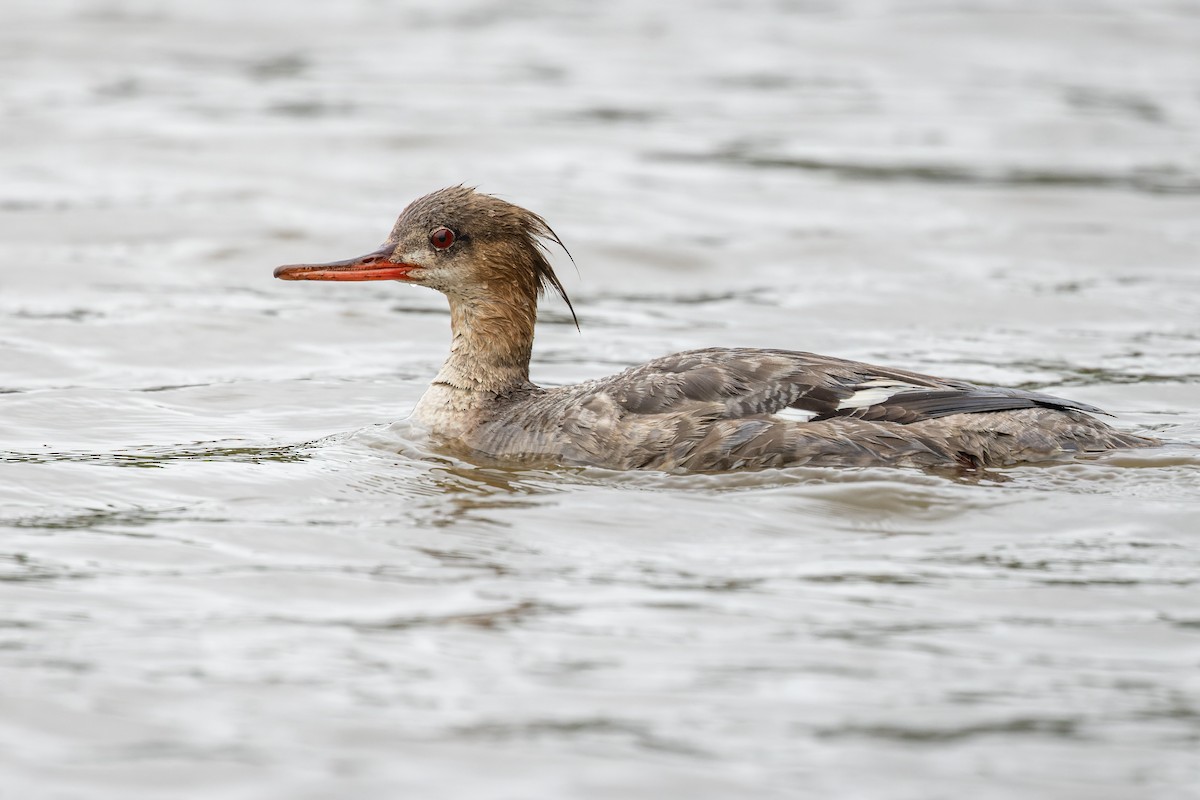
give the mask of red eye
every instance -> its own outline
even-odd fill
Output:
[[[445,249],[449,247],[453,244],[455,237],[454,232],[444,226],[435,230],[430,237],[431,244],[438,249]]]

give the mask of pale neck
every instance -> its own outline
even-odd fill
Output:
[[[537,308],[536,298],[527,296],[515,289],[498,295],[494,288],[484,296],[450,297],[452,341],[450,353],[435,381],[469,392],[497,394],[529,386],[529,367]]]

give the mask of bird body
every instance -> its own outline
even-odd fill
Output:
[[[571,303],[545,257],[542,240],[562,243],[539,215],[466,187],[453,187],[420,198],[403,211],[385,246],[367,256],[328,264],[283,266],[275,277],[291,280],[397,280],[431,286],[447,295],[451,307],[452,350],[436,379],[418,402],[410,419],[438,445],[478,459],[516,464],[590,465],[616,469],[711,471],[806,465],[839,466],[992,467],[1060,459],[1080,454],[1156,444],[1155,440],[1121,432],[1092,417],[1100,409],[1041,393],[979,385],[791,350],[715,348],[671,354],[612,376],[570,386],[546,389],[530,382],[529,369],[538,297],[550,285]]]

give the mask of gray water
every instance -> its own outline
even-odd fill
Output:
[[[379,2],[5,0],[0,15],[0,790],[2,798],[1200,798],[1200,459],[1186,447],[960,478],[903,470],[789,470],[705,476],[481,468],[420,449],[402,423],[445,354],[449,321],[440,295],[394,284],[286,284],[270,278],[275,264],[349,257],[375,248],[410,198],[463,181],[542,212],[573,252],[556,260],[581,317],[579,334],[560,300],[544,305],[532,371],[542,384],[572,383],[679,349],[728,344],[806,349],[956,377],[1049,390],[1114,411],[1119,427],[1200,443],[1200,4],[1188,0],[732,3]]]

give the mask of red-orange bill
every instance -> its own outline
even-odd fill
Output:
[[[274,278],[286,280],[368,281],[373,280],[408,280],[408,274],[419,266],[413,264],[391,262],[388,257],[392,254],[392,248],[386,246],[377,251],[358,257],[341,261],[318,264],[301,264],[280,266],[274,270]]]

